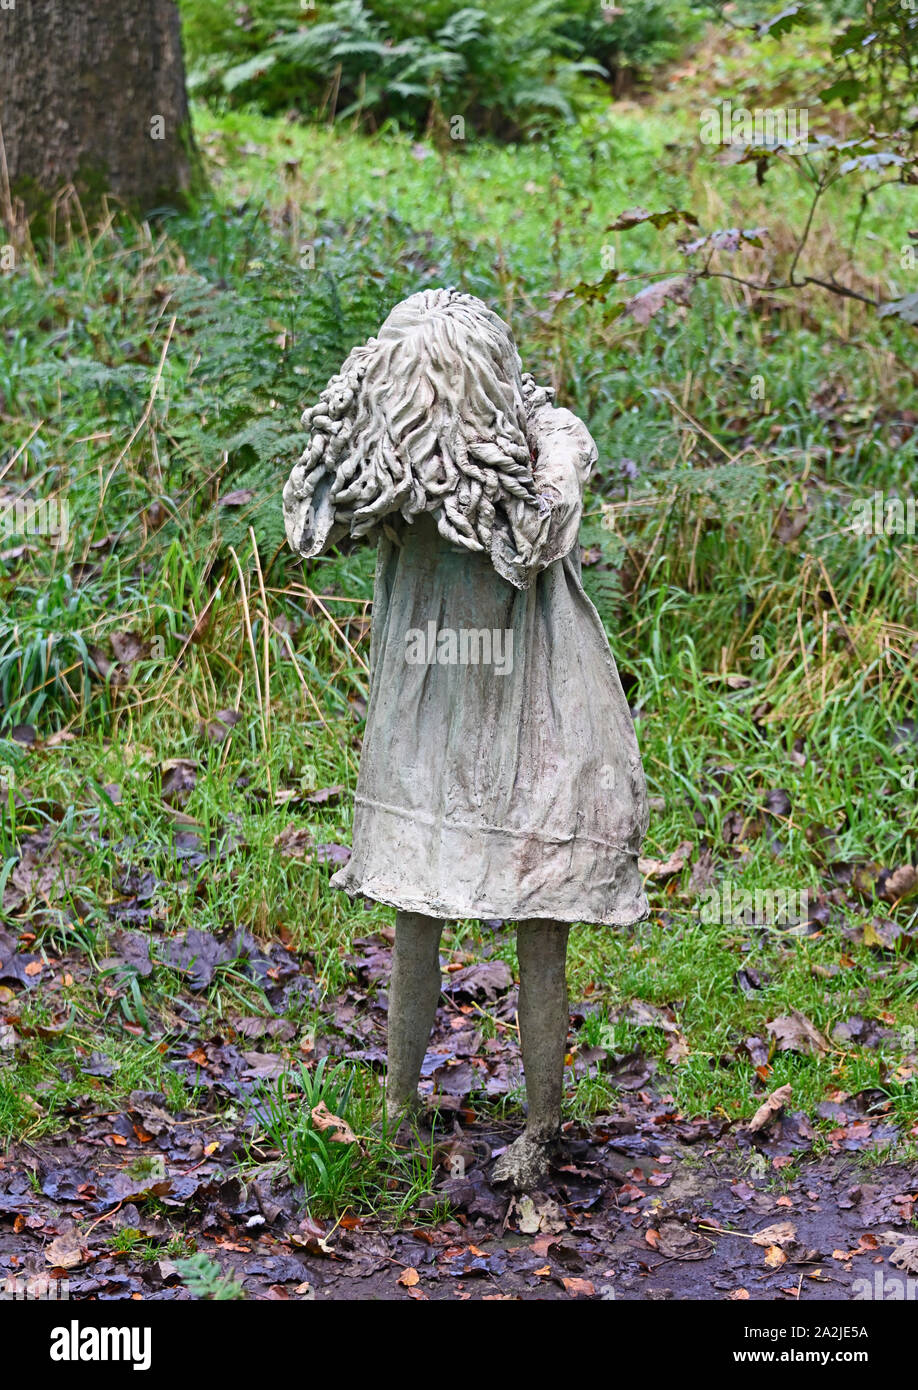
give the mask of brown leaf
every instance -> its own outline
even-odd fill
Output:
[[[680,243],[680,250],[687,255],[694,254],[707,246],[713,251],[735,252],[745,245],[763,246],[762,238],[768,235],[768,229],[764,227],[742,228],[735,227],[718,230],[689,242]]]
[[[614,222],[608,225],[608,230],[623,230],[647,221],[651,217],[650,211],[642,207],[636,207],[622,212]]]
[[[688,893],[693,896],[699,894],[712,883],[715,873],[715,868],[712,849],[705,847],[701,851],[696,862],[693,866],[688,885]]]
[[[586,1279],[571,1277],[565,1277],[561,1280],[566,1291],[577,1296],[593,1297],[595,1294],[595,1289],[593,1283]]]
[[[669,878],[680,872],[690,860],[693,847],[689,841],[682,841],[667,860],[639,858],[638,863],[639,870],[645,877],[659,879]]]
[[[214,719],[201,726],[201,730],[212,743],[223,743],[229,736],[233,728],[239,721],[241,716],[238,711],[231,709],[225,709],[216,712]]]
[[[695,281],[688,277],[679,277],[657,282],[646,287],[625,304],[625,314],[631,314],[637,324],[644,325],[669,302],[685,305],[689,305]]]
[[[796,1240],[796,1228],[789,1220],[773,1224],[754,1234],[751,1239],[755,1244],[768,1247],[773,1246],[780,1247]]]
[[[398,1277],[396,1282],[406,1288],[410,1288],[418,1284],[420,1276],[415,1268],[411,1267],[406,1267]]]
[[[808,499],[804,507],[795,509],[783,503],[778,513],[775,524],[775,533],[779,541],[783,544],[787,544],[799,538],[806,527],[812,514],[812,508]]]
[[[889,874],[882,886],[878,890],[878,897],[890,904],[895,903],[904,898],[910,897],[918,888],[918,868],[910,865],[904,865]]]
[[[674,1220],[664,1220],[656,1232],[657,1239],[651,1242],[649,1231],[646,1239],[661,1253],[674,1260],[698,1260],[710,1258],[714,1250],[714,1245],[707,1237]]]
[[[669,1042],[664,1054],[665,1060],[676,1067],[690,1055],[690,1047],[685,1037],[680,1033]]]
[[[296,1233],[290,1234],[289,1238],[292,1244],[306,1249],[311,1254],[332,1255],[333,1247],[329,1244],[325,1236],[325,1227],[313,1217],[306,1215],[300,1222]],[[341,1225],[345,1224],[342,1220]]]
[[[277,1053],[263,1053],[256,1051],[245,1051],[242,1055],[247,1065],[241,1074],[244,1078],[264,1080],[263,1079],[273,1080],[282,1076],[287,1068],[284,1057]]]
[[[44,1251],[45,1257],[50,1265],[66,1269],[72,1269],[83,1263],[86,1257],[86,1253],[81,1245],[78,1233],[72,1232],[60,1235],[51,1241]]]
[[[556,1234],[566,1229],[566,1223],[558,1206],[551,1198],[542,1194],[529,1195],[523,1194],[512,1200],[508,1213],[508,1220],[513,1213],[517,1214],[517,1229],[522,1233],[535,1235],[540,1231],[546,1234]]]
[[[789,1102],[792,1096],[792,1088],[791,1084],[785,1084],[771,1093],[755,1113],[749,1122],[747,1127],[750,1132],[757,1132],[765,1128],[780,1112]]]
[[[110,639],[113,652],[119,664],[126,667],[141,659],[145,659],[149,652],[150,644],[143,639],[139,634],[127,631],[123,632],[116,631],[111,634]]]
[[[314,1125],[321,1132],[331,1131],[329,1137],[331,1141],[349,1144],[358,1143],[357,1138],[346,1121],[330,1113],[323,1101],[311,1109],[311,1118]]]
[[[622,212],[613,223],[608,225],[608,230],[625,230],[648,222],[658,230],[675,221],[698,226],[698,218],[686,209],[668,209],[653,213],[642,207],[636,207]]]
[[[321,804],[332,803],[338,800],[345,789],[343,785],[334,785],[334,786],[318,789],[304,796],[303,800],[312,804]]]
[[[160,767],[162,800],[169,805],[180,809],[186,804],[195,785],[197,774],[197,764],[193,761],[181,758],[164,761]]]
[[[624,1020],[639,1027],[657,1027],[669,1034],[678,1036],[680,1032],[672,1010],[668,1007],[665,1009],[634,997],[630,1002],[624,1016]]]
[[[507,963],[500,959],[479,962],[453,971],[444,986],[444,992],[451,996],[485,1002],[492,1002],[511,988],[513,983],[512,971]]]
[[[833,1050],[831,1044],[807,1017],[798,1010],[792,1010],[791,1014],[777,1018],[766,1025],[766,1031],[774,1037],[780,1051],[792,1051],[805,1055],[821,1056]]]
[[[312,853],[314,842],[311,832],[305,828],[289,825],[274,838],[274,846],[283,857],[303,858]]]
[[[918,1274],[918,1236],[886,1232],[885,1237],[896,1236],[896,1247],[889,1258],[891,1264],[909,1273]],[[885,1239],[881,1236],[881,1240],[884,1245],[891,1243],[889,1239]]]

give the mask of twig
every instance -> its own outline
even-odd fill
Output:
[[[26,440],[21,444],[0,472],[0,481],[4,477],[9,470],[15,463],[44,424],[44,420],[40,420],[34,427]]]
[[[244,624],[253,661],[254,674],[262,733],[262,737],[266,760],[266,773],[269,795],[273,802],[273,781],[271,768],[268,726],[266,719],[257,653],[252,626],[247,587],[243,571],[234,547],[230,546],[229,552],[235,564],[239,576],[241,601],[243,606]]]
[[[104,500],[106,491],[112,477],[151,415],[158,390],[173,332],[178,318],[174,315],[170,322],[150,393],[142,415],[127,442],[117,457],[105,481],[100,500],[100,509]]]
[[[309,600],[316,603],[335,631],[341,638],[356,661],[368,674],[369,670],[368,664],[351,643],[323,602],[321,598],[312,591],[304,582],[302,586],[302,591]],[[296,592],[295,586],[291,592]]]

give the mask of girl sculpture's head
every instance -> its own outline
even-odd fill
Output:
[[[526,424],[526,397],[539,389],[522,376],[520,360],[509,327],[477,298],[451,290],[438,289],[414,294],[393,309],[375,338],[354,349],[302,420],[310,432],[309,443],[283,491],[288,540],[302,554],[317,554],[334,528],[360,536],[397,511],[409,522],[422,512],[433,513],[442,536],[468,549],[492,552],[495,528],[508,532],[523,564],[530,526],[517,527],[525,511],[538,510]]]

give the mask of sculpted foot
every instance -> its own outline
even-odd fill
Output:
[[[569,1019],[565,969],[566,950],[569,928],[566,924],[532,918],[518,923],[517,944],[520,967],[520,984],[518,1009],[522,1055],[528,1105],[527,1130],[500,1156],[492,1172],[492,1182],[509,1184],[517,1192],[535,1187],[547,1173],[549,1161],[559,1142],[564,1060]]]
[[[435,1097],[426,1098],[417,1092],[399,1102],[387,1099],[386,1106],[386,1123],[389,1134],[402,1142],[409,1143],[416,1141],[419,1130],[432,1133],[438,1124],[440,1113]]]
[[[386,1098],[386,1116],[389,1129],[395,1129],[403,1126],[416,1124],[425,1113],[427,1108],[418,1092],[403,1099]]]
[[[557,1137],[542,1141],[525,1132],[514,1141],[497,1160],[491,1175],[492,1183],[509,1185],[513,1191],[524,1192],[536,1187],[548,1172],[549,1162],[558,1145]]]

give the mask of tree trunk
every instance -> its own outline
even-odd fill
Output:
[[[110,192],[141,212],[164,203],[175,203],[191,184],[195,166],[186,93],[178,11],[174,0],[0,0],[0,210],[11,211],[10,198],[21,198],[28,210],[39,207],[72,182],[81,199],[93,201]]]

